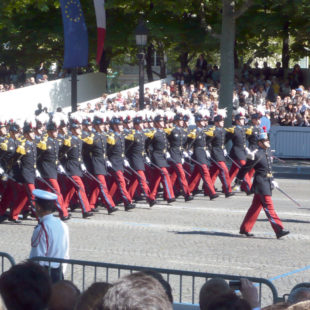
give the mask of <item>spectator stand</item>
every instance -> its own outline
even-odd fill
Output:
[[[69,259],[70,260],[63,259],[40,257],[35,257],[31,260],[39,262],[48,262],[49,266],[53,262],[57,262],[61,264],[66,271],[65,278],[73,282],[83,291],[87,287],[94,282],[101,281],[112,283],[123,276],[137,271],[152,270],[161,274],[173,289],[173,297],[175,303],[185,304],[193,306],[199,303],[198,297],[201,286],[210,278],[222,278],[226,280],[240,280],[241,276],[222,274],[215,274],[209,273],[167,269],[125,265],[86,261]],[[269,280],[263,278],[249,277],[245,277],[258,286],[259,299],[260,303],[267,304],[275,303],[282,300],[278,295],[276,288]]]
[[[15,266],[15,261],[12,256],[6,253],[2,252],[0,252],[1,267],[0,274],[11,268],[14,264]]]

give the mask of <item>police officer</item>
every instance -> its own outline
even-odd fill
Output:
[[[35,198],[35,203],[36,213],[39,219],[38,225],[35,228],[31,240],[31,247],[30,258],[37,257],[47,257],[65,259],[69,259],[69,231],[67,225],[52,215],[54,208],[57,195],[49,192],[38,189],[34,189],[32,193]],[[40,264],[46,268],[49,272],[53,283],[64,279],[61,263],[52,262],[52,263],[41,261]]]
[[[240,234],[243,234],[248,237],[254,236],[251,231],[262,208],[263,208],[268,219],[278,239],[290,233],[288,230],[284,230],[282,223],[275,211],[272,199],[272,189],[278,186],[276,182],[273,179],[270,152],[270,143],[266,132],[262,132],[258,138],[258,148],[255,153],[254,159],[248,161],[246,165],[241,168],[237,176],[236,183],[240,185],[245,175],[250,169],[254,168],[255,172],[254,181],[252,186],[252,190],[254,193],[253,201],[240,227]]]

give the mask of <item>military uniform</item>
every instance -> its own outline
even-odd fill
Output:
[[[245,174],[253,168],[255,169],[254,181],[252,186],[252,190],[254,193],[253,201],[241,225],[240,229],[240,233],[249,233],[252,229],[262,208],[263,208],[268,219],[273,229],[277,235],[283,231],[283,225],[281,221],[275,211],[274,208],[271,196],[272,196],[272,187],[273,189],[272,181],[273,179],[270,154],[269,153],[269,149],[265,150],[260,148],[256,151],[254,160],[248,160],[247,164],[241,168],[236,178],[241,181],[244,178]]]
[[[202,128],[197,128],[190,132],[188,136],[190,140],[189,144],[193,149],[193,153],[192,157],[196,162],[191,177],[189,181],[189,185],[190,191],[194,191],[198,187],[200,179],[202,178],[204,186],[205,195],[209,195],[212,200],[217,196],[214,187],[213,183],[211,179],[208,167],[209,162],[207,158],[206,151],[208,150],[207,145],[207,138],[206,131]]]
[[[151,189],[153,197],[157,197],[158,188],[161,180],[164,188],[164,197],[169,203],[175,200],[174,192],[172,186],[169,174],[166,168],[170,166],[169,165],[166,158],[166,154],[168,151],[168,140],[165,131],[161,129],[155,129],[157,130],[146,133],[148,138],[147,143],[147,148],[152,148],[151,156],[151,160],[154,164],[156,169],[153,170],[152,185]]]

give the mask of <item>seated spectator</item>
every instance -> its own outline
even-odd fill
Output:
[[[91,285],[83,294],[81,294],[78,300],[74,309],[77,310],[99,310],[103,309],[102,306],[102,300],[109,288],[113,285],[108,283],[102,282],[96,282]]]
[[[209,306],[205,309],[208,310],[251,310],[251,307],[247,301],[243,299],[238,296],[233,292],[229,292],[227,293],[218,295],[213,298],[208,305]]]
[[[28,261],[14,266],[6,272],[3,273],[0,278],[0,293],[8,310],[42,310],[46,309],[51,295],[51,285],[50,278],[46,270],[40,265],[30,261]]]
[[[199,295],[199,301],[200,309],[202,310],[206,310],[208,305],[213,298],[219,295],[224,293],[231,292],[231,290],[228,284],[224,279],[220,278],[214,278],[209,280],[201,287]]]
[[[291,305],[298,303],[302,301],[310,300],[310,286],[306,286],[306,283],[305,286],[301,286],[296,288],[291,291],[289,296],[288,299],[288,303]]]
[[[72,310],[77,301],[80,294],[80,292],[78,288],[71,282],[66,280],[62,280],[55,283],[52,286],[52,290],[50,299],[48,305],[48,310]]]
[[[138,272],[126,276],[122,278],[109,289],[103,299],[103,309],[106,310],[122,309],[139,310],[146,310],[150,309],[165,310],[167,309],[172,310],[172,306],[163,287],[158,280],[153,277],[142,272]]]

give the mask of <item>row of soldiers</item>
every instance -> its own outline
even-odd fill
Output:
[[[47,120],[39,117],[34,121],[26,121],[22,124],[17,121],[0,122],[0,176],[1,174],[0,190],[2,198],[0,204],[0,223],[7,219],[15,223],[20,223],[19,216],[21,212],[26,216],[30,212],[34,212],[32,207],[34,199],[32,192],[35,188],[47,189],[57,195],[56,207],[62,220],[70,219],[69,208],[74,209],[78,204],[81,208],[83,218],[88,218],[98,211],[98,198],[104,204],[109,214],[118,210],[115,205],[123,202],[126,211],[135,208],[134,200],[146,199],[150,207],[155,204],[161,182],[164,198],[168,203],[174,202],[176,196],[183,195],[186,202],[192,200],[197,192],[201,179],[203,183],[203,193],[212,200],[218,197],[214,187],[215,180],[219,175],[226,198],[234,195],[231,185],[240,168],[246,164],[247,159],[254,158],[258,137],[261,130],[259,113],[251,115],[252,126],[244,127],[245,113],[241,109],[235,117],[235,127],[224,128],[225,111],[221,111],[215,116],[213,125],[209,126],[209,113],[206,109],[194,114],[195,126],[189,126],[190,115],[180,109],[173,114],[158,110],[152,113],[141,111],[134,113],[105,113],[97,112],[92,114],[79,112],[72,113],[68,120],[63,113],[54,113]],[[247,172],[240,188],[248,194],[251,193],[251,180],[254,170]],[[232,147],[228,155],[225,146],[228,140],[232,140]],[[225,162],[228,157],[233,162],[229,171]],[[8,217],[6,212],[10,208]]]

